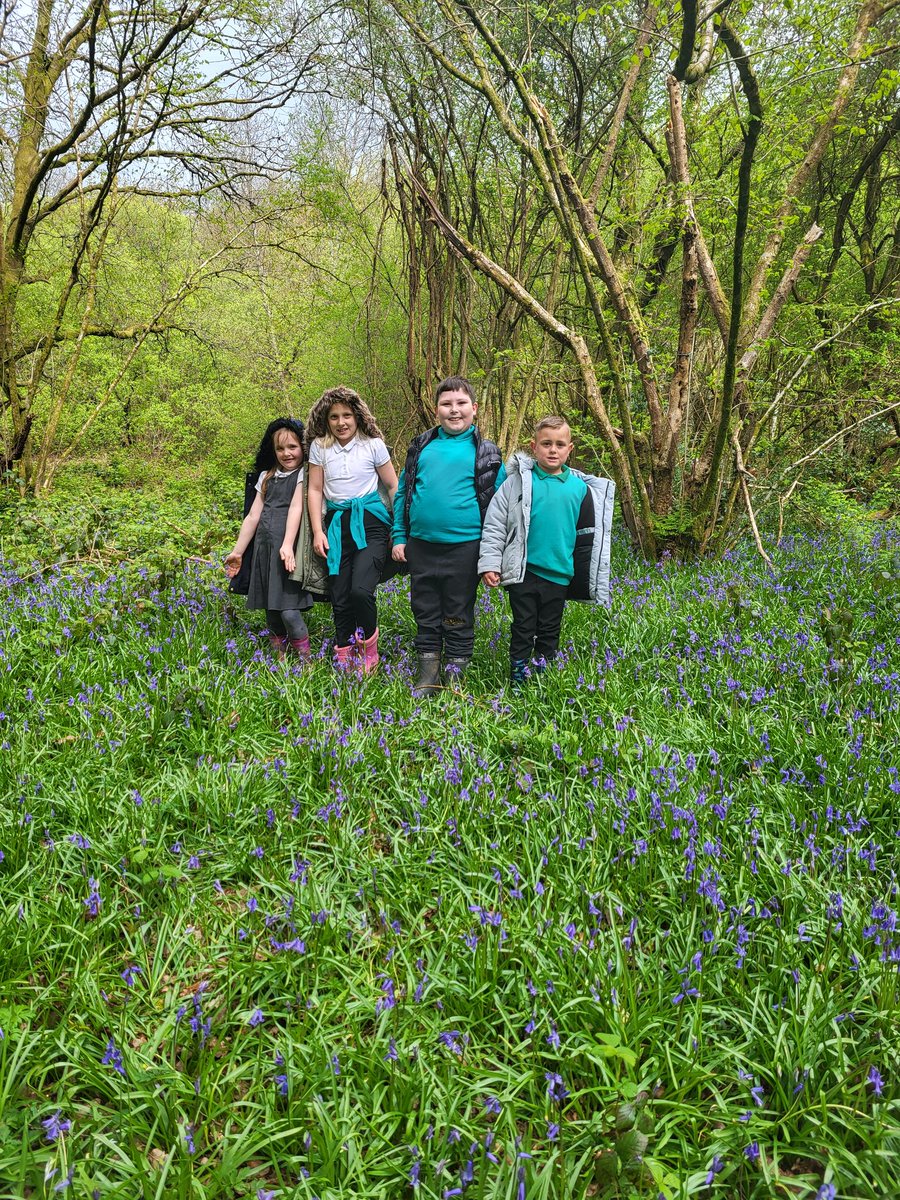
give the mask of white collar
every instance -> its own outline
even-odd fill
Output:
[[[342,445],[335,438],[333,441],[334,448],[342,452],[349,452],[359,441],[359,436],[358,432],[346,444]]]

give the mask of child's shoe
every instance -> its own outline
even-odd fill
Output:
[[[293,638],[289,639],[291,648],[301,661],[307,661],[311,658],[310,640],[308,634],[302,638]]]
[[[418,656],[418,675],[413,688],[414,694],[421,696],[432,696],[440,690],[440,653],[423,653]]]
[[[513,690],[520,690],[525,684],[528,678],[529,670],[529,664],[527,660],[517,659],[512,659],[510,666],[510,684]]]
[[[288,644],[288,639],[286,636],[270,633],[269,638],[270,646],[274,657],[279,661],[284,658]]]
[[[460,657],[452,657],[445,659],[443,666],[444,678],[448,687],[457,692],[463,691],[463,676],[470,663],[471,659]]]
[[[372,673],[377,669],[379,662],[378,644],[379,630],[376,628],[372,635],[358,644],[358,655],[361,650],[360,663],[363,673],[367,675]]]
[[[354,648],[352,645],[342,646],[334,645],[334,662],[337,669],[344,672],[350,669],[354,664],[352,655]]]

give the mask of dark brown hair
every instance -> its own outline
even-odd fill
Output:
[[[291,418],[277,418],[269,424],[260,443],[255,460],[255,471],[258,473],[267,472],[259,493],[265,499],[268,484],[278,466],[276,451],[276,437],[282,431],[290,433],[297,439],[301,448],[301,465],[305,458],[304,445],[304,426],[302,420]]]
[[[444,379],[437,386],[435,390],[435,405],[439,400],[441,395],[447,392],[456,391],[462,391],[467,395],[473,404],[477,404],[477,399],[473,387],[467,378],[458,375],[454,375]]]
[[[332,406],[339,403],[345,405],[351,409],[357,421],[358,432],[369,438],[384,438],[369,407],[356,392],[348,387],[342,385],[326,390],[312,408],[307,424],[307,445],[316,439],[327,439],[331,436],[328,426],[328,416]]]

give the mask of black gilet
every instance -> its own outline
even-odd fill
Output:
[[[495,443],[482,437],[476,425],[474,432],[475,450],[475,491],[483,524],[487,509],[496,489],[496,480],[502,461],[501,451]],[[410,510],[416,483],[419,457],[423,448],[437,437],[440,427],[436,426],[414,438],[410,444],[405,463],[404,523],[408,534],[410,527]]]

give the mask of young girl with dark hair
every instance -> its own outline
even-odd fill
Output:
[[[287,533],[289,513],[293,512],[295,537],[303,504],[302,471],[304,431],[302,421],[280,417],[268,426],[257,453],[255,466],[259,476],[256,485],[256,497],[242,524],[234,549],[225,559],[226,574],[232,578],[239,572],[246,548],[254,541],[247,603],[248,609],[265,609],[271,645],[277,656],[282,657],[288,645],[304,660],[310,656],[309,634],[302,612],[312,606],[312,597],[288,576],[294,568],[294,546]]]
[[[378,666],[378,632],[375,593],[388,552],[391,516],[379,491],[380,484],[387,493],[388,504],[392,504],[398,479],[382,435],[369,408],[356,392],[344,386],[327,390],[313,408],[308,421],[309,457],[308,503],[314,550],[327,560],[335,625],[335,659],[339,668],[358,664],[367,675]]]

